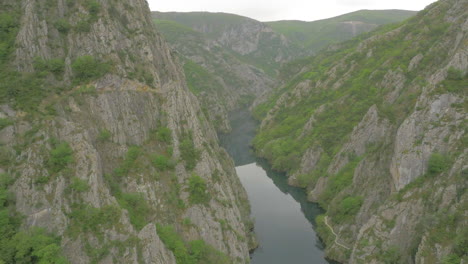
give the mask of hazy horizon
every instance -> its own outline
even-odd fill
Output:
[[[188,2],[184,0],[174,0],[166,2],[159,2],[155,0],[148,0],[151,11],[170,12],[199,12],[222,13],[234,14],[251,18],[259,21],[266,22],[284,20],[290,20],[313,21],[330,18],[361,10],[395,10],[418,11],[422,10],[428,5],[437,1],[431,0],[416,0],[412,1],[396,0],[391,2],[387,2],[372,0],[351,0],[319,1],[287,0],[257,0],[254,3],[248,0],[238,0],[234,5],[232,1],[220,0],[216,1],[210,0],[200,0],[196,2]]]

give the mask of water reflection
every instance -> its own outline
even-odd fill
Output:
[[[291,263],[298,264],[307,263],[324,264],[329,263],[324,259],[323,245],[318,239],[313,229],[315,225],[315,217],[323,211],[317,205],[307,202],[305,191],[288,185],[284,174],[273,171],[265,160],[255,159],[249,144],[255,135],[257,123],[246,110],[233,112],[230,116],[232,133],[219,135],[221,144],[233,158],[236,165],[236,170],[243,185],[247,191],[252,208],[252,215],[255,220],[255,232],[261,246],[251,254],[253,264],[275,264]]]

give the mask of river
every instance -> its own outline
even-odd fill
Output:
[[[256,159],[251,150],[249,145],[255,134],[257,123],[246,109],[231,113],[230,118],[232,130],[229,134],[219,134],[221,144],[233,158],[236,165],[236,171],[248,195],[252,211],[252,216],[255,221],[255,233],[259,242],[259,247],[251,255],[251,264],[321,264],[330,263],[324,257],[323,247],[314,230],[315,217],[323,211],[315,204],[307,202],[304,190],[287,185],[287,180],[285,175],[273,171],[265,161]]]

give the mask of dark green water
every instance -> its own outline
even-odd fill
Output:
[[[330,263],[324,257],[323,247],[314,230],[314,219],[321,211],[316,204],[307,202],[304,190],[287,185],[286,175],[272,171],[268,164],[264,161],[256,159],[250,149],[249,145],[254,136],[257,124],[248,111],[242,110],[231,114],[230,118],[232,129],[232,133],[219,135],[221,144],[234,159],[237,173],[248,194],[252,210],[252,216],[255,221],[255,232],[260,244],[259,248],[251,254],[251,264],[317,264]]]

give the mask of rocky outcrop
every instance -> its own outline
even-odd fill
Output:
[[[467,153],[465,124],[468,119],[466,112],[467,46],[460,43],[467,40],[466,0],[447,0],[435,3],[406,23],[372,35],[361,42],[355,41],[346,42],[317,55],[275,96],[266,113],[256,140],[257,153],[265,156],[280,168],[288,168],[289,184],[307,185],[308,197],[327,209],[327,221],[319,220],[321,235],[327,245],[327,255],[344,263],[462,263],[468,260],[462,246],[466,241],[466,191]],[[410,41],[415,49],[410,51],[405,46],[404,41]],[[299,166],[291,169],[285,165],[285,160]],[[292,118],[291,113],[305,114],[300,118]],[[330,234],[328,224],[337,235]]]
[[[52,83],[59,83],[67,87],[63,92],[51,95],[41,102],[40,109],[48,109],[48,114],[16,111],[7,105],[2,105],[0,116],[12,120],[12,124],[0,129],[2,156],[13,161],[0,168],[17,179],[11,189],[16,199],[16,210],[25,216],[24,227],[39,226],[62,237],[62,246],[64,253],[71,263],[175,263],[175,255],[160,239],[156,225],[172,225],[186,241],[200,239],[227,255],[235,262],[242,263],[248,262],[249,229],[246,225],[249,215],[247,196],[235,174],[233,162],[217,144],[216,132],[206,119],[195,96],[188,90],[182,70],[169,47],[155,29],[146,2],[141,0],[118,2],[105,0],[95,1],[56,1],[58,5],[49,5],[47,1],[35,1],[23,0],[21,4],[21,22],[16,41],[17,49],[12,63],[19,71],[34,72],[36,57],[47,61],[58,57],[65,62],[63,76],[49,78]],[[77,85],[73,62],[83,55],[89,55],[111,66],[107,73],[95,80],[88,80]],[[196,203],[191,200],[190,177],[199,176],[206,185],[210,199],[204,203]],[[158,167],[153,161],[158,154],[165,156],[175,169]],[[57,26],[59,21],[69,26],[68,31]],[[164,141],[157,134],[162,130],[167,132]],[[230,228],[220,228],[220,221]],[[52,160],[69,157],[57,163]],[[188,159],[194,159],[193,165],[188,165]]]
[[[271,35],[271,30],[267,30],[264,25],[256,21],[245,18],[227,14],[193,13],[182,14],[153,12],[156,23],[161,29],[163,34],[181,58],[190,87],[198,97],[210,121],[215,125],[217,130],[226,132],[230,130],[228,118],[228,112],[240,107],[247,107],[253,99],[271,90],[273,86],[273,78],[267,74],[260,64],[256,65],[256,60],[240,58],[244,56],[251,58],[253,52],[262,52],[259,46],[260,36],[266,32]],[[226,18],[233,18],[236,22],[229,25],[224,25]]]

